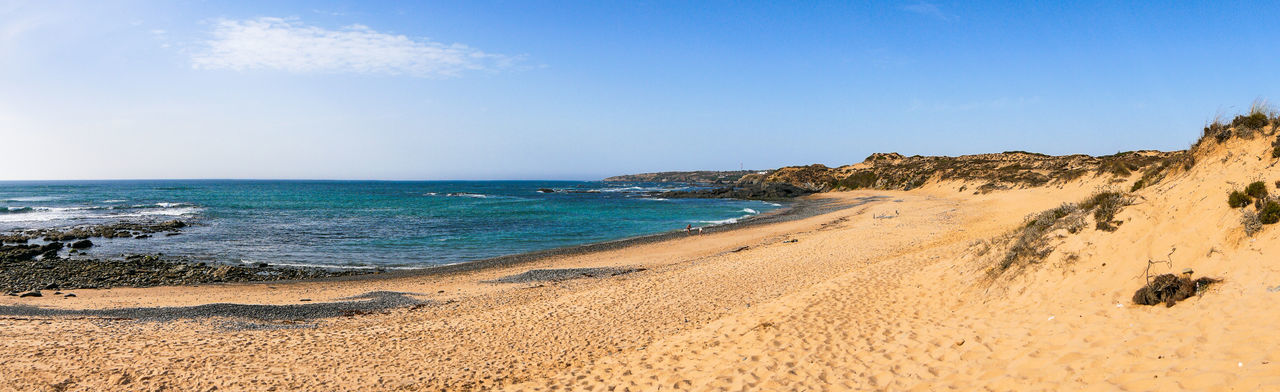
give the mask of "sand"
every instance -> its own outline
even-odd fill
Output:
[[[0,360],[12,390],[843,390],[1280,390],[1280,335],[1272,331],[1278,323],[1280,265],[1267,255],[1280,248],[1280,227],[1269,226],[1251,238],[1242,233],[1238,212],[1227,207],[1225,192],[1255,179],[1280,179],[1264,141],[1231,141],[1204,152],[1196,167],[1137,193],[1137,202],[1118,213],[1118,231],[1052,232],[1055,251],[1044,259],[995,275],[989,272],[1000,249],[983,252],[983,244],[1018,227],[1028,215],[1111,188],[1128,189],[1128,184],[1085,178],[1071,183],[977,195],[956,190],[974,184],[936,183],[908,192],[869,191],[828,193],[812,196],[850,203],[879,195],[867,204],[803,219],[449,274],[335,281],[75,291],[77,298],[0,298],[0,305],[22,304],[57,309],[101,309],[234,303],[280,305],[333,302],[371,292],[395,292],[423,303],[376,312],[296,321],[227,319],[121,320],[86,317],[0,317]],[[1152,266],[1152,272],[1176,273],[1187,267],[1225,282],[1173,307],[1132,305],[1128,299],[1142,284],[1149,259],[1173,261]],[[568,274],[542,272],[504,283],[491,282],[530,270],[629,271],[567,280]]]

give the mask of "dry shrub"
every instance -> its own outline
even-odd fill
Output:
[[[1129,192],[1134,192],[1145,187],[1157,184],[1165,178],[1174,170],[1180,169],[1185,171],[1193,168],[1196,162],[1194,156],[1188,151],[1181,151],[1170,155],[1160,161],[1157,165],[1147,168],[1140,179],[1134,183]]]
[[[1243,212],[1241,220],[1246,234],[1251,237],[1262,229],[1262,223],[1257,212],[1247,210]]]
[[[1177,302],[1198,294],[1202,292],[1212,284],[1220,282],[1222,280],[1205,277],[1193,280],[1188,276],[1181,277],[1171,274],[1162,274],[1152,279],[1148,284],[1136,291],[1132,299],[1135,304],[1146,305],[1155,305],[1163,303],[1168,307],[1172,307]]]
[[[1011,242],[1008,250],[992,272],[998,274],[1021,262],[1037,262],[1050,255],[1053,251],[1048,234],[1060,228],[1074,235],[1086,226],[1085,215],[1092,213],[1097,222],[1096,229],[1110,232],[1116,230],[1114,217],[1122,208],[1132,203],[1132,197],[1120,192],[1104,191],[1095,194],[1078,204],[1065,203],[1057,207],[1032,215],[1021,228],[996,241]]]
[[[1124,207],[1132,203],[1132,198],[1120,192],[1108,191],[1097,193],[1080,204],[1081,209],[1086,211],[1093,210],[1097,229],[1105,231],[1114,231],[1118,228],[1113,224],[1115,215]]]
[[[1003,271],[1020,261],[1043,259],[1052,252],[1053,248],[1048,245],[1046,234],[1058,226],[1057,224],[1061,219],[1079,211],[1079,207],[1074,204],[1065,203],[1060,206],[1037,214],[1031,217],[1025,225],[1013,235],[1013,244],[999,264],[998,270]]]

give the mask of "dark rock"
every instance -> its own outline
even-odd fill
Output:
[[[671,191],[658,194],[659,197],[670,198],[724,198],[754,200],[784,200],[809,195],[817,192],[784,183],[768,183],[764,184],[748,184],[730,187],[684,191]]]
[[[21,298],[30,297],[43,297],[42,293],[38,290],[33,290],[35,291],[30,291],[22,293],[23,294],[17,295]]]
[[[92,247],[94,244],[90,240],[86,239],[84,240],[76,241],[69,246],[73,249],[86,249]]]
[[[70,298],[77,297],[77,295],[73,293],[68,293],[64,295],[64,298]]]
[[[0,289],[18,292],[37,289],[54,290],[49,282],[56,282],[56,289],[60,290],[130,286],[135,287],[145,287],[161,285],[187,285],[216,282],[276,281],[309,279],[370,273],[364,270],[336,270],[248,265],[194,264],[180,258],[165,258],[159,255],[125,255],[123,260],[65,259],[43,259],[33,262],[29,259],[0,258]],[[0,255],[25,255],[40,249],[37,245],[2,248]]]
[[[609,277],[647,270],[643,268],[619,267],[598,267],[596,268],[574,268],[552,269],[540,269],[530,270],[524,273],[503,277],[486,283],[524,283],[547,282],[555,282],[581,278]]]
[[[539,188],[537,191],[537,192],[542,193],[553,193],[557,192],[553,189],[549,188]]]

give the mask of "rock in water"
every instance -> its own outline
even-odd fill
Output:
[[[73,249],[86,249],[91,247],[94,245],[90,240],[86,239],[84,240],[76,241],[69,246]]]

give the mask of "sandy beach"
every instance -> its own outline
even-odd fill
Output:
[[[0,347],[11,390],[991,390],[1271,390],[1280,388],[1280,336],[1272,333],[1280,271],[1265,255],[1280,244],[1280,232],[1265,229],[1252,237],[1243,234],[1237,213],[1224,202],[1226,192],[1259,177],[1280,178],[1258,141],[1233,140],[1201,150],[1196,167],[1134,193],[1134,202],[1117,213],[1118,230],[1054,231],[1047,236],[1055,249],[1044,259],[994,274],[995,240],[1018,228],[1033,213],[1085,199],[1100,189],[1129,188],[1106,177],[1091,177],[1039,187],[977,194],[957,190],[974,184],[939,181],[911,191],[827,192],[808,198],[847,207],[801,219],[750,225],[735,230],[683,236],[441,274],[391,276],[308,282],[237,284],[74,291],[77,297],[0,298],[0,304],[78,310],[199,306],[208,304],[309,305],[394,297],[406,301],[373,311],[291,320],[265,320],[221,317],[114,318],[97,315],[67,316],[11,315],[0,318]],[[1130,299],[1150,273],[1177,273],[1186,268],[1225,281],[1172,307],[1134,305]],[[529,271],[583,268],[563,273]]]

